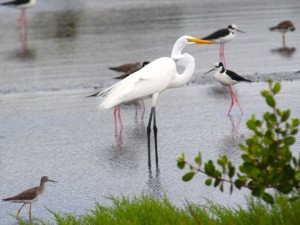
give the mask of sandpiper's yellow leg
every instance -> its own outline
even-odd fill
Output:
[[[30,221],[32,217],[31,207],[31,203],[30,206],[29,215]]]
[[[20,207],[20,210],[19,208],[18,212],[16,216],[18,218],[19,213],[20,213],[22,208],[24,207],[25,203]]]

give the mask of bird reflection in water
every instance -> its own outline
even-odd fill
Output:
[[[232,143],[231,145],[235,146],[239,143],[239,139],[240,139],[238,130],[240,125],[242,116],[240,115],[238,115],[234,116],[230,115],[228,116],[231,124],[231,135]]]
[[[158,168],[156,168],[156,172],[154,177],[150,168],[149,169],[149,178],[147,182],[147,185],[149,189],[149,195],[157,199],[160,199],[164,197],[165,196],[165,192],[161,183],[160,176],[160,172]]]
[[[118,131],[116,120],[115,121],[115,138],[116,146],[119,151],[122,151],[123,145],[123,140],[122,133],[123,129],[122,124],[121,122],[120,131]]]
[[[294,47],[288,47],[284,45],[283,46],[283,47],[271,49],[271,53],[273,54],[277,54],[284,58],[290,59],[288,58],[290,58],[295,54],[296,50],[296,48]]]

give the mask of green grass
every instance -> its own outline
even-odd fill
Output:
[[[142,196],[131,199],[124,197],[120,198],[110,197],[112,202],[111,206],[106,206],[96,203],[95,208],[82,215],[76,215],[54,212],[49,210],[53,215],[53,221],[42,222],[36,219],[33,224],[53,225],[51,224],[64,225],[127,225],[224,225],[298,225],[300,220],[300,201],[288,202],[286,198],[276,196],[276,204],[272,205],[267,205],[258,200],[248,199],[247,207],[243,208],[239,207],[231,208],[214,204],[208,201],[205,205],[200,205],[187,203],[185,207],[176,207],[166,198],[158,200],[148,196]],[[19,225],[28,225],[32,223],[20,220]]]

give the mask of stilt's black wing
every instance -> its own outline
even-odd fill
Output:
[[[15,5],[16,6],[28,3],[30,0],[16,0],[14,1],[8,1],[10,2],[1,3],[1,5]]]
[[[208,40],[212,40],[216,39],[229,35],[229,32],[231,32],[227,29],[221,29],[217,31],[205,37],[204,37],[200,39]]]
[[[226,70],[226,74],[232,78],[233,80],[240,81],[251,82],[253,81],[244,78],[234,72],[230,70]]]

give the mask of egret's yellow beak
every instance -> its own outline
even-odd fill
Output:
[[[215,44],[215,42],[201,39],[195,38],[188,38],[189,43],[190,42],[193,42],[197,44]]]

